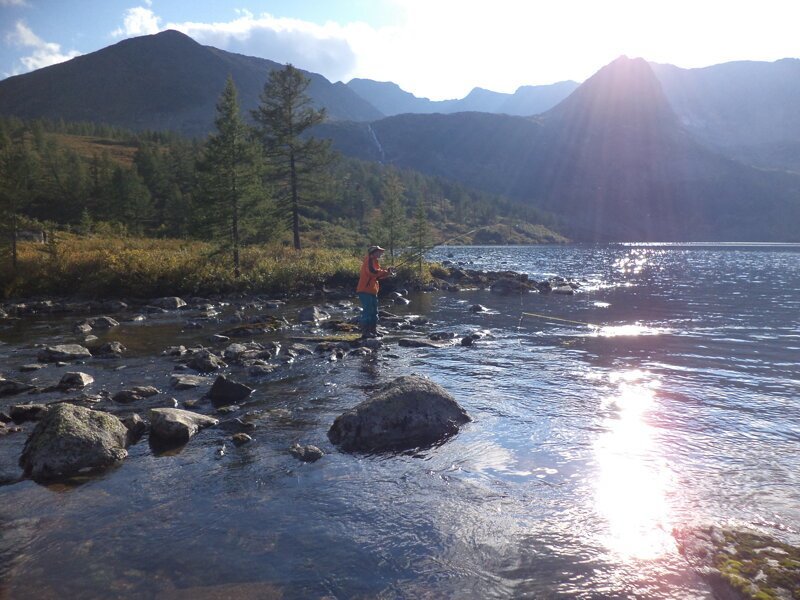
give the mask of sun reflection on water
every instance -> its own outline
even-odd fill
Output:
[[[674,549],[670,509],[667,500],[670,478],[654,435],[654,428],[647,423],[647,415],[654,408],[659,381],[646,372],[636,370],[611,374],[611,382],[618,385],[618,393],[608,399],[606,407],[611,413],[604,423],[606,431],[598,438],[595,448],[595,457],[599,466],[595,498],[597,511],[607,523],[607,534],[603,542],[609,550],[626,558],[655,559]]]

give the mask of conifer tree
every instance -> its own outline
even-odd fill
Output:
[[[405,237],[407,226],[405,209],[402,202],[404,190],[403,184],[395,171],[389,171],[383,179],[381,193],[383,200],[380,217],[378,223],[379,227],[378,238],[383,243],[387,245],[391,262],[394,262],[396,249],[401,245]]]
[[[252,219],[257,200],[259,177],[257,147],[250,138],[248,129],[240,117],[237,90],[230,75],[217,105],[217,113],[215,121],[215,130],[208,139],[201,168],[201,190],[205,203],[202,211],[203,223],[207,232],[231,249],[234,273],[237,277],[241,274],[239,250],[242,239],[242,221]]]
[[[427,213],[427,207],[423,196],[420,196],[415,210],[412,235],[415,253],[418,255],[420,277],[422,276],[423,268],[423,257],[428,246],[430,234],[429,231],[429,223]]]
[[[290,218],[294,248],[300,251],[300,212],[302,204],[309,200],[314,188],[315,179],[319,177],[322,169],[330,163],[329,141],[302,136],[308,129],[324,121],[326,114],[324,109],[314,109],[311,100],[306,93],[310,80],[291,64],[287,64],[283,69],[272,71],[260,97],[260,105],[252,114],[269,168],[269,179],[275,184],[279,203],[283,213]]]

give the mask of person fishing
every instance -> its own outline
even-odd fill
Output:
[[[382,269],[378,260],[383,256],[385,249],[379,246],[370,246],[361,266],[359,282],[356,291],[362,306],[361,325],[362,339],[380,337],[377,330],[378,318],[378,294],[380,286],[379,280],[396,275],[394,268]]]

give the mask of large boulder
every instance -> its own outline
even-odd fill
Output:
[[[38,355],[39,362],[53,362],[68,361],[91,358],[91,352],[83,346],[76,344],[65,344],[61,345],[50,346],[40,351]]]
[[[388,450],[403,450],[438,443],[457,433],[459,427],[472,419],[446,390],[432,381],[416,376],[405,376],[393,380],[374,396],[336,418],[328,433],[329,440],[345,451],[378,452]]]
[[[60,402],[50,407],[42,419],[37,425],[26,442],[19,464],[30,477],[37,481],[48,481],[72,476],[109,467],[122,461],[127,455],[127,429],[118,418],[110,414]]]
[[[156,408],[150,410],[149,415],[151,426],[150,433],[151,437],[163,442],[179,444],[185,443],[201,429],[218,424],[218,420],[214,418],[184,410],[171,408]]]

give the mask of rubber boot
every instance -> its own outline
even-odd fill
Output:
[[[377,327],[377,323],[371,323],[369,331],[370,337],[375,338],[381,338],[382,334],[378,332]]]
[[[360,327],[361,335],[360,340],[365,340],[370,338],[370,327],[368,324],[362,323],[361,322]]]

